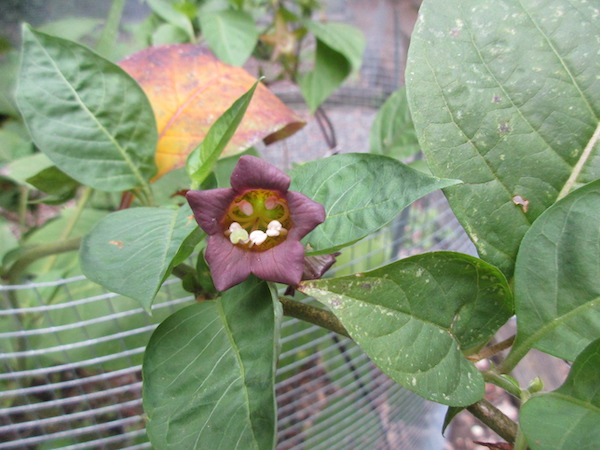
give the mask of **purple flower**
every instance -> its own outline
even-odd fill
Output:
[[[286,174],[259,158],[247,155],[241,157],[231,176],[231,188],[187,192],[186,197],[200,226],[209,236],[205,255],[216,288],[222,291],[242,282],[252,273],[262,279],[296,286],[301,280],[304,269],[304,247],[299,241],[325,219],[325,208],[299,192],[289,191],[290,179]]]

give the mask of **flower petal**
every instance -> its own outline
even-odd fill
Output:
[[[288,239],[297,240],[301,239],[318,225],[325,221],[326,215],[324,206],[312,200],[300,192],[289,191],[287,194],[287,201],[293,226],[289,231]]]
[[[226,237],[221,234],[216,234],[209,237],[205,257],[210,269],[214,284],[217,290],[222,291],[226,290],[244,281],[251,274],[251,258],[254,254],[232,244]]]
[[[204,191],[195,191],[191,190],[187,192],[186,197],[194,213],[196,220],[200,226],[207,234],[212,235],[223,232],[220,222],[224,216],[230,204],[235,197],[235,193],[233,189],[225,188],[220,189],[215,189]]]
[[[280,244],[264,252],[252,252],[251,270],[256,276],[265,280],[296,286],[301,280],[304,267],[304,248],[302,244],[297,241],[286,240]]]
[[[274,190],[286,193],[291,181],[289,176],[272,165],[261,159],[250,155],[244,155],[239,160],[233,171],[230,179],[232,188],[239,192],[248,189],[257,189]]]
[[[341,253],[337,252],[336,253],[323,255],[311,256],[304,256],[304,262],[305,262],[303,271],[302,280],[309,280],[320,279],[331,266],[336,262],[336,257]]]

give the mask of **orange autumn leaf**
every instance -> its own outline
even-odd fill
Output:
[[[134,54],[121,62],[120,66],[138,82],[146,94],[153,108],[156,118],[159,136],[156,157],[158,172],[155,179],[174,169],[184,166],[187,156],[204,138],[211,125],[231,104],[251,87],[256,80],[242,68],[231,66],[220,61],[204,48],[189,44],[152,47]],[[268,144],[291,135],[306,123],[261,83],[257,88],[245,115],[235,134],[221,156],[230,156],[243,151],[261,140]]]

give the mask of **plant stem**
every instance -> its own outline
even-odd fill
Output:
[[[521,399],[522,391],[519,387],[514,384],[509,380],[491,371],[483,373],[484,379],[487,382],[495,385],[503,389],[515,397],[520,400]]]
[[[109,56],[111,50],[114,46],[117,37],[119,25],[121,21],[122,12],[125,4],[125,0],[113,0],[106,22],[106,24],[96,45],[97,52],[105,56]]]
[[[284,315],[302,320],[316,325],[342,335],[348,337],[350,337],[349,333],[338,319],[331,312],[297,301],[284,297],[280,297],[280,302],[282,303]]]
[[[516,424],[508,417],[488,401],[483,399],[467,407],[468,411],[509,443],[514,443],[516,439],[518,428]]]
[[[11,284],[18,284],[20,278],[25,269],[32,263],[41,258],[51,255],[72,251],[78,249],[81,241],[80,237],[39,245],[25,249],[25,250],[11,267],[7,274],[7,278]]]
[[[29,192],[29,188],[26,186],[20,186],[19,189],[18,219],[19,230],[21,234],[25,233],[26,229],[26,219],[28,198]]]
[[[468,359],[475,362],[488,358],[508,348],[513,344],[516,335],[514,335],[498,343],[490,346],[483,349],[478,353],[474,355],[469,356]]]

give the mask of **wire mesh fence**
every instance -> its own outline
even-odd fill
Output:
[[[149,315],[133,300],[107,291],[80,275],[74,278],[42,281],[15,286],[0,286],[0,448],[50,449],[127,448],[150,448],[144,428],[141,368],[144,348],[157,324],[170,314],[194,301],[177,279],[169,279],[161,289]],[[277,374],[278,449],[342,449],[441,448],[440,430],[444,409],[401,388],[379,371],[352,341],[295,319],[285,318],[282,328],[281,353]],[[418,2],[383,0],[373,2],[328,1],[328,18],[360,26],[368,40],[363,69],[327,101],[326,119],[335,134],[335,147],[327,143],[317,122],[313,120],[304,129],[284,142],[258,150],[270,161],[287,170],[293,163],[322,157],[335,152],[365,152],[369,150],[369,130],[379,106],[401,83],[408,41],[407,30]],[[343,251],[330,274],[343,275],[364,271],[398,259],[426,251],[447,250],[475,252],[440,192],[418,200],[381,231]],[[298,89],[275,85],[272,89],[296,110],[303,109]]]

